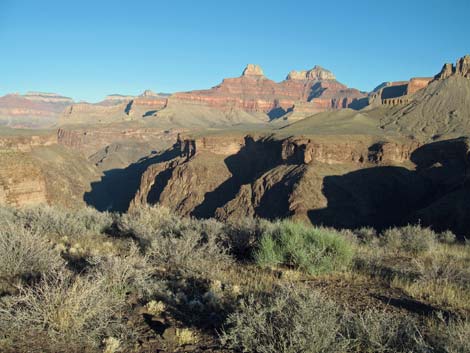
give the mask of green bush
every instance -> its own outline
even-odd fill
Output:
[[[305,271],[311,274],[318,274],[341,270],[347,268],[351,262],[353,255],[353,246],[343,237],[339,233],[329,229],[308,227],[301,224],[288,221],[281,221],[276,224],[276,226],[264,233],[260,241],[258,250],[256,251],[255,258],[258,264],[263,267],[282,265],[294,267]]]
[[[392,251],[399,252],[401,251],[417,255],[428,251],[435,247],[437,240],[437,234],[429,228],[424,228],[418,225],[409,225],[401,228],[390,228],[384,232],[381,238],[381,245],[388,248]]]
[[[290,288],[278,288],[273,296],[265,298],[256,298],[252,296],[247,300],[242,302],[238,311],[229,316],[224,330],[221,337],[222,343],[229,348],[246,352],[269,353],[296,353],[300,352],[313,353],[342,352],[346,342],[340,338],[340,324],[341,316],[336,305],[323,297],[315,291]]]

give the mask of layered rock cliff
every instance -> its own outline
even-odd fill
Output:
[[[0,204],[5,204],[17,207],[47,203],[71,207],[84,206],[83,194],[90,189],[90,183],[99,179],[100,172],[80,154],[58,145],[56,134],[44,135],[29,135],[23,134],[19,136],[0,136]]]
[[[382,105],[389,106],[394,106],[407,104],[413,100],[413,94],[425,88],[434,79],[431,77],[415,77],[417,78],[412,78],[408,81],[386,82],[380,85],[369,94],[368,104],[374,106]]]
[[[165,149],[173,144],[176,137],[181,131],[177,129],[165,130],[157,128],[139,128],[115,126],[106,126],[108,127],[78,128],[59,128],[57,131],[57,140],[59,144],[80,152],[96,164],[102,164],[105,159],[109,158],[111,153],[117,153],[121,154],[119,158],[121,162],[119,165],[113,164],[114,167],[123,167],[140,158],[152,153],[152,151]],[[123,153],[129,153],[129,156],[123,155]]]
[[[59,121],[61,125],[78,124],[94,124],[126,121],[140,119],[154,114],[165,107],[167,103],[168,95],[164,94],[158,94],[150,90],[145,90],[141,95],[137,96],[120,95],[118,94],[108,95],[103,101],[94,104],[84,102],[71,105],[64,110]]]

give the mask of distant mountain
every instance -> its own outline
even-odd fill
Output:
[[[65,108],[73,104],[73,99],[52,93],[33,92],[29,92],[23,95],[17,94],[10,94],[0,97],[0,125],[4,125],[12,127],[46,127],[55,123],[62,112]]]
[[[257,65],[249,64],[245,69],[240,77],[224,79],[221,84],[210,89],[176,93],[169,99],[168,106],[184,103],[189,104],[201,105],[226,111],[235,109],[250,112],[262,113],[266,114],[272,119],[277,118],[296,108],[302,107],[302,111],[310,114],[328,110],[346,108],[351,106],[357,101],[365,97],[364,93],[356,89],[351,89],[337,81],[335,76],[329,71],[317,65],[313,69],[304,71],[291,71],[284,81],[277,83],[265,77],[262,68]]]
[[[111,95],[101,102],[96,104],[81,103],[70,106],[61,117],[61,124],[91,123],[121,121],[145,118],[150,121],[155,121],[166,126],[209,127],[256,123],[266,123],[294,110],[302,117],[324,111],[357,106],[359,101],[368,95],[356,89],[351,89],[337,81],[333,73],[319,66],[303,71],[291,71],[285,80],[278,83],[267,78],[259,65],[248,64],[240,77],[224,79],[221,84],[210,89],[176,93],[172,95],[157,93],[147,90],[139,96]]]

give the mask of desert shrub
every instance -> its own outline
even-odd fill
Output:
[[[10,207],[6,206],[0,206],[0,229],[4,227],[17,222],[17,221],[14,209]]]
[[[392,251],[397,252],[401,251],[413,254],[419,254],[431,250],[436,244],[437,234],[429,228],[424,228],[418,225],[410,225],[400,228],[390,228],[384,232],[381,238],[381,245]]]
[[[73,276],[64,271],[43,279],[34,286],[22,286],[17,296],[3,298],[0,302],[0,330],[3,342],[10,342],[10,349],[18,351],[30,351],[31,343],[38,351],[64,351],[62,347],[68,347],[67,351],[88,351],[99,346],[105,337],[120,337],[125,331],[123,326],[121,313],[125,305],[124,298],[115,294],[101,277],[89,276]]]
[[[441,243],[446,244],[452,244],[456,242],[456,235],[452,232],[448,230],[448,231],[443,232],[438,234],[437,236],[437,240]]]
[[[140,241],[153,264],[159,268],[173,274],[196,275],[209,276],[219,268],[232,262],[227,249],[224,245],[224,224],[214,220],[196,220],[189,218],[180,218],[166,208],[159,206],[137,208],[122,216],[118,222],[118,226],[121,232],[130,233]]]
[[[344,269],[350,264],[353,254],[353,249],[350,243],[338,233],[332,230],[328,229],[308,227],[301,224],[288,221],[277,222],[277,226],[263,234],[259,244],[259,248],[255,255],[257,263],[261,266],[275,266],[280,264],[293,267],[298,268],[312,274],[325,273]]]
[[[229,316],[221,337],[222,343],[229,348],[236,349],[245,352],[270,353],[293,353],[340,352],[344,346],[345,341],[340,338],[340,313],[336,305],[316,292],[291,288],[280,288],[272,296],[265,298],[256,298],[252,296],[241,303],[239,310]]]
[[[92,234],[98,234],[103,233],[111,227],[113,223],[113,217],[111,213],[105,212],[100,212],[93,208],[89,207],[84,207],[70,213],[69,214],[82,223],[87,231]]]
[[[268,227],[272,226],[272,223],[260,219],[245,217],[234,220],[230,220],[225,227],[225,231],[227,239],[227,244],[233,254],[240,260],[251,259],[254,250],[259,240]]]
[[[470,319],[451,320],[449,323],[445,323],[441,317],[441,324],[437,326],[435,332],[432,333],[432,339],[433,343],[440,351],[448,353],[465,353],[470,352]]]
[[[440,281],[448,283],[454,283],[465,288],[470,289],[470,269],[468,265],[470,258],[470,254],[466,257],[456,251],[453,253],[452,251],[446,252],[437,252],[431,253],[428,259],[414,260],[420,270],[422,275],[420,279],[424,282]]]
[[[96,276],[103,279],[112,291],[119,295],[125,295],[132,292],[138,293],[140,297],[150,296],[154,291],[154,287],[157,283],[152,277],[154,270],[147,255],[142,255],[137,247],[132,244],[128,252],[119,256],[113,255],[95,258],[90,261],[94,263],[94,269]]]
[[[167,208],[162,206],[142,206],[144,207],[133,208],[127,213],[122,215],[119,219],[117,223],[119,230],[124,233],[130,234],[144,241],[150,241],[160,234],[167,235],[174,233],[177,233],[182,226],[182,220]]]
[[[18,217],[25,226],[33,230],[42,234],[59,236],[60,237],[72,237],[90,234],[98,234],[110,227],[113,221],[112,216],[108,213],[102,213],[88,207],[73,211],[69,211],[49,206],[42,206],[40,207],[27,208],[17,212]]]
[[[225,249],[220,245],[219,240],[215,234],[208,233],[204,232],[204,222],[199,225],[193,222],[193,225],[181,230],[177,234],[163,235],[159,235],[152,240],[148,253],[155,264],[169,272],[190,275],[196,275],[209,276],[219,269],[231,263],[231,258]]]
[[[404,279],[394,278],[392,285],[401,289],[408,295],[416,299],[421,300],[441,306],[458,310],[466,310],[470,309],[470,302],[468,299],[470,296],[470,269],[468,265],[470,258],[470,254],[466,253],[465,247],[457,244],[454,245],[438,246],[435,250],[423,256],[417,257],[413,261],[420,275],[412,281]]]
[[[53,272],[62,266],[63,262],[58,251],[54,249],[51,243],[37,232],[26,229],[20,225],[9,223],[5,223],[0,228],[0,280],[10,283],[20,279],[28,279]]]
[[[355,229],[353,232],[361,244],[370,244],[374,242],[377,238],[378,236],[377,232],[374,228],[368,227],[361,227],[363,228]]]
[[[429,348],[422,336],[415,322],[407,316],[402,316],[382,311],[372,310],[368,310],[358,314],[346,313],[343,320],[343,332],[349,343],[349,351],[367,353],[387,352],[394,353],[406,353],[411,352],[415,353],[422,352],[430,352]]]

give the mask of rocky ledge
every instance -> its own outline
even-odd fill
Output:
[[[449,63],[445,63],[441,71],[435,78],[437,80],[442,80],[454,75],[466,77],[466,78],[470,78],[470,55],[466,55],[458,60],[455,65]]]

